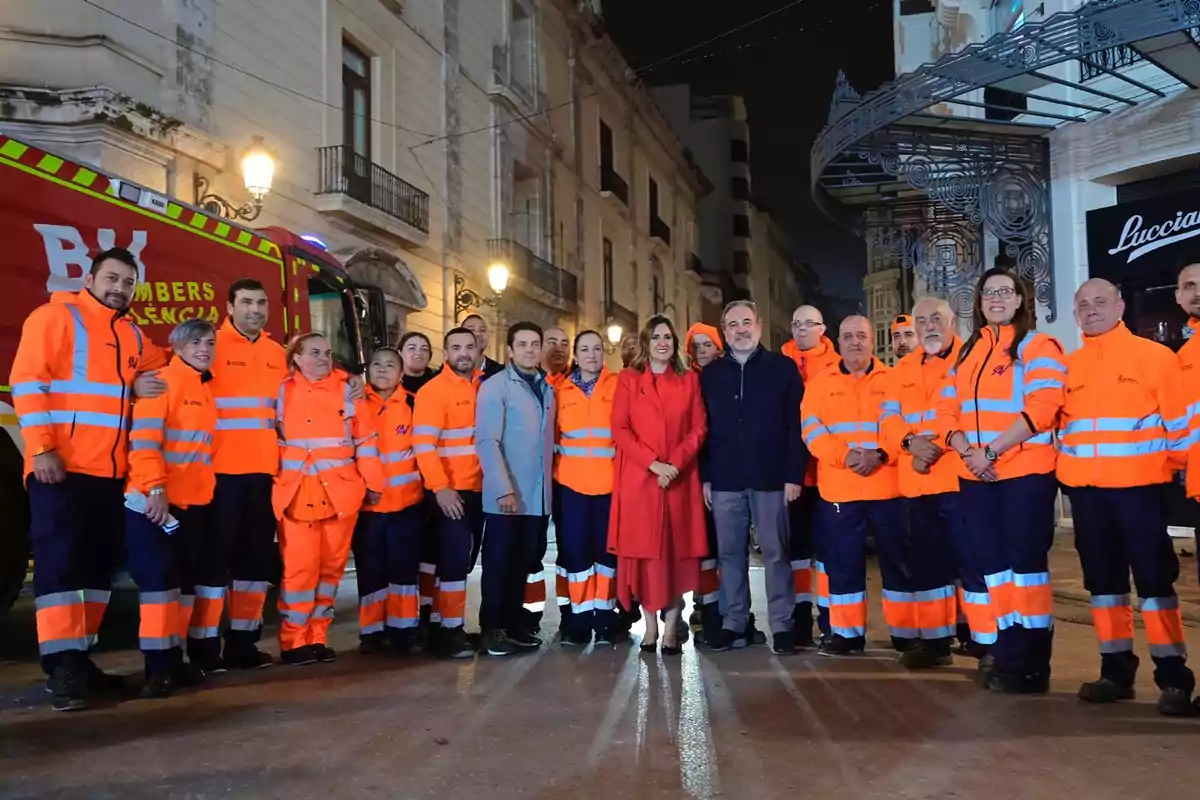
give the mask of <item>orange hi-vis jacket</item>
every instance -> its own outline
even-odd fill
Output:
[[[447,366],[418,391],[415,402],[413,443],[419,468],[426,487],[431,493],[447,489],[482,492],[482,473],[475,446],[475,414],[477,393],[483,375],[477,369],[470,380],[459,376]]]
[[[584,495],[595,496],[611,494],[613,490],[614,461],[616,452],[611,427],[613,403],[618,381],[618,375],[603,367],[589,397],[570,377],[561,382],[555,390],[557,404],[553,477],[555,482]]]
[[[1187,496],[1191,498],[1200,498],[1200,335],[1200,319],[1193,317],[1188,321],[1187,330],[1190,338],[1176,354],[1181,368],[1183,389],[1189,420],[1189,433],[1186,446],[1188,465],[1186,472],[1186,486]]]
[[[372,417],[366,405],[349,400],[349,390],[344,375],[336,373],[317,381],[310,381],[297,371],[282,383],[277,400],[277,430],[279,437],[279,469],[274,482],[272,501],[277,518],[282,519],[286,510],[293,519],[305,521],[352,516],[360,511],[367,490],[382,493],[384,489],[383,474]]]
[[[892,383],[885,406],[882,434],[883,449],[890,454],[895,453],[898,459],[899,488],[902,496],[911,498],[959,491],[957,457],[953,452],[945,452],[925,475],[914,470],[912,454],[902,448],[905,436],[933,435],[936,444],[945,449],[944,441],[937,434],[935,423],[938,403],[949,372],[963,343],[955,336],[951,345],[942,353],[931,356],[920,350],[905,356],[891,371]]]
[[[801,351],[793,338],[783,345],[781,353],[794,361],[805,385],[829,368],[839,363],[840,357],[828,337],[822,336],[817,346],[806,351]],[[818,463],[816,457],[809,461],[805,477],[804,486],[817,486]]]
[[[146,339],[132,319],[103,305],[85,290],[78,293],[54,292],[49,303],[35,309],[25,321],[10,375],[11,393],[25,444],[25,475],[31,473],[33,456],[56,450],[69,472],[109,478],[124,478],[127,473],[128,418],[136,375],[141,372],[166,366],[168,354]]]
[[[275,431],[276,404],[280,386],[288,376],[285,349],[264,331],[253,342],[244,336],[227,317],[216,333],[216,351],[211,370],[213,378],[211,386],[218,410],[218,419],[214,442],[213,466],[216,474],[275,474],[278,468],[278,450]]]
[[[989,444],[1016,420],[1022,419],[1035,435],[1021,445],[1001,454],[994,467],[999,480],[1054,472],[1056,457],[1051,434],[1063,403],[1066,371],[1063,349],[1057,340],[1043,333],[1029,331],[1018,347],[1018,361],[1013,363],[1008,352],[1014,336],[1014,326],[1004,325],[996,332],[992,326],[985,327],[971,351],[961,363],[951,369],[938,404],[936,426],[940,443],[948,445],[948,436],[955,431],[962,431],[972,447],[982,447]],[[959,477],[970,480],[978,480],[957,457]]]
[[[803,438],[811,453],[818,458],[818,487],[823,500],[834,503],[897,498],[899,493],[895,452],[888,452],[888,461],[867,478],[857,475],[846,466],[845,459],[851,449],[875,450],[880,448],[880,424],[891,381],[890,370],[873,356],[866,372],[861,378],[850,373],[842,362],[824,371],[811,382],[805,392],[801,406]]]
[[[134,405],[130,441],[130,469],[128,489],[146,494],[153,488],[163,486],[170,505],[182,508],[210,503],[215,487],[215,475],[212,463],[213,434],[218,417],[208,373],[200,373],[176,356],[159,375],[167,384],[166,392],[156,397],[137,400]]]
[[[383,470],[385,488],[381,499],[377,504],[363,509],[372,512],[391,512],[400,511],[415,505],[423,500],[424,490],[413,447],[413,413],[408,404],[408,392],[399,386],[386,401],[368,385],[363,402],[367,411],[373,418],[378,437],[377,446]]]
[[[1057,478],[1065,485],[1121,488],[1171,482],[1174,472],[1185,468],[1189,419],[1178,358],[1168,347],[1131,333],[1122,322],[1112,330],[1097,336],[1085,336],[1081,347],[1066,357],[1067,373],[1065,398],[1058,430]]]

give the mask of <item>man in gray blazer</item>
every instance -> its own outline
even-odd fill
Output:
[[[551,511],[551,473],[553,460],[555,401],[553,392],[540,368],[542,330],[531,322],[518,322],[507,330],[508,367],[481,385],[476,406],[476,448],[483,474],[483,508],[486,520],[482,554],[481,652],[498,657],[541,646],[541,640],[526,629],[522,613],[528,565],[536,555],[538,539]]]

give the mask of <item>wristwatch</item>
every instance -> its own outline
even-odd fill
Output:
[[[908,433],[903,439],[901,444],[903,451],[909,452],[911,443],[914,438],[914,434]]]
[[[993,462],[997,461],[999,456],[988,444],[984,449],[984,453],[987,460]]]
[[[160,496],[165,494],[165,489],[161,486],[157,486],[149,489],[148,495],[152,497]]]

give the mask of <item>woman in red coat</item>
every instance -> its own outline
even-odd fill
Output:
[[[658,611],[666,609],[662,651],[669,656],[681,652],[676,635],[679,597],[698,588],[700,562],[707,550],[704,508],[696,458],[706,434],[706,417],[697,374],[684,368],[679,355],[679,342],[674,327],[665,316],[653,316],[639,335],[638,351],[629,368],[620,373],[613,408],[612,433],[616,448],[614,484],[607,549],[618,556],[617,579],[619,601],[628,609],[633,601],[640,602],[646,629],[642,650],[653,650],[658,641]]]

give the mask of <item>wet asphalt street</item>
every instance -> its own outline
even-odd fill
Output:
[[[24,602],[0,626],[0,798],[416,798],[1009,798],[1168,798],[1193,796],[1199,787],[1200,720],[1170,720],[1156,716],[1148,658],[1141,674],[1138,701],[1107,707],[1085,707],[1073,693],[1098,667],[1092,628],[1060,622],[1056,639],[1054,685],[1050,696],[1017,698],[991,695],[972,684],[973,660],[934,672],[910,675],[884,650],[878,605],[872,607],[874,649],[861,658],[834,661],[814,654],[775,658],[766,646],[713,655],[688,644],[681,658],[641,655],[634,645],[570,651],[550,640],[536,653],[500,660],[445,662],[429,659],[379,660],[356,655],[354,577],[343,583],[332,642],[343,654],[338,663],[215,677],[207,686],[160,701],[129,700],[77,714],[51,713],[34,658],[32,615]],[[111,647],[96,658],[105,669],[128,673],[134,691],[141,658],[127,647],[136,635],[135,615],[124,597],[111,615],[106,632]],[[754,573],[755,607],[763,610],[761,572]],[[557,611],[550,610],[542,628],[557,628]],[[1200,642],[1200,630],[1188,628],[1194,645]],[[478,572],[470,596],[477,601]]]

